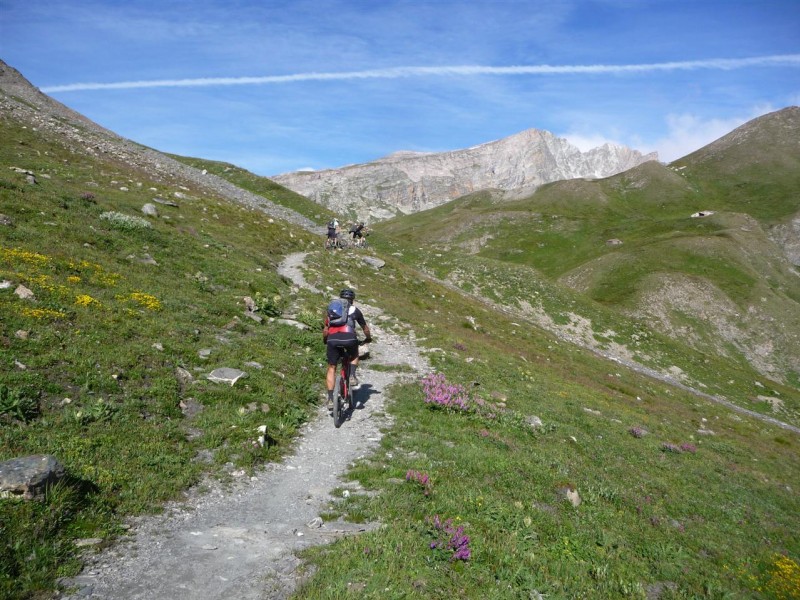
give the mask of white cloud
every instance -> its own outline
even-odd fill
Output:
[[[651,143],[646,144],[649,151],[658,151],[660,160],[664,162],[670,162],[689,154],[729,133],[746,122],[774,110],[771,106],[761,105],[752,108],[749,114],[727,119],[706,119],[690,114],[671,114],[666,117],[668,132],[666,136]]]
[[[703,69],[730,70],[751,67],[784,66],[800,66],[800,54],[792,54],[733,59],[714,59],[691,61],[619,65],[543,65],[493,66],[471,65],[437,66],[411,66],[344,72],[315,72],[268,76],[179,79],[134,81],[108,83],[80,83],[43,87],[45,93],[113,89],[134,89],[164,87],[185,87],[275,84],[309,81],[335,81],[359,79],[391,79],[407,77],[436,76],[513,75],[608,74],[640,73]]]

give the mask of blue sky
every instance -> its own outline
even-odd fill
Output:
[[[49,95],[119,134],[162,151],[231,162],[264,176],[306,168],[322,169],[369,161],[398,150],[443,151],[469,147],[533,128],[548,130],[586,150],[607,141],[627,145],[670,161],[703,146],[757,115],[800,103],[800,0],[191,0],[0,0],[0,57]]]

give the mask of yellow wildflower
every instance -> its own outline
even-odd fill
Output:
[[[85,294],[80,295],[76,296],[75,304],[86,307],[93,305],[102,306],[100,302],[92,297]]]
[[[161,309],[161,303],[155,296],[140,292],[134,292],[130,294],[130,298],[142,306],[150,310],[156,311]]]
[[[39,319],[48,318],[61,318],[65,317],[65,313],[56,310],[40,308],[34,308],[22,307],[19,312],[24,316]]]

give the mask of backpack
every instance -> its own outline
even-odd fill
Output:
[[[336,227],[336,222],[334,221],[330,221],[327,226],[329,230],[330,229],[335,229]]]
[[[350,307],[350,303],[347,299],[341,298],[338,298],[331,300],[327,308],[327,314],[330,327],[337,327],[347,325],[348,321]]]

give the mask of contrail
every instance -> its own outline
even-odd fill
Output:
[[[548,65],[490,66],[471,65],[439,66],[410,66],[371,70],[336,72],[315,72],[269,76],[132,81],[108,83],[78,83],[42,87],[42,91],[47,93],[95,90],[133,89],[172,87],[189,87],[278,84],[308,81],[335,81],[365,79],[388,79],[433,76],[511,75],[610,74],[640,73],[706,69],[711,70],[732,70],[752,67],[775,66],[800,67],[800,54],[790,54],[734,59],[717,59],[621,65]]]

